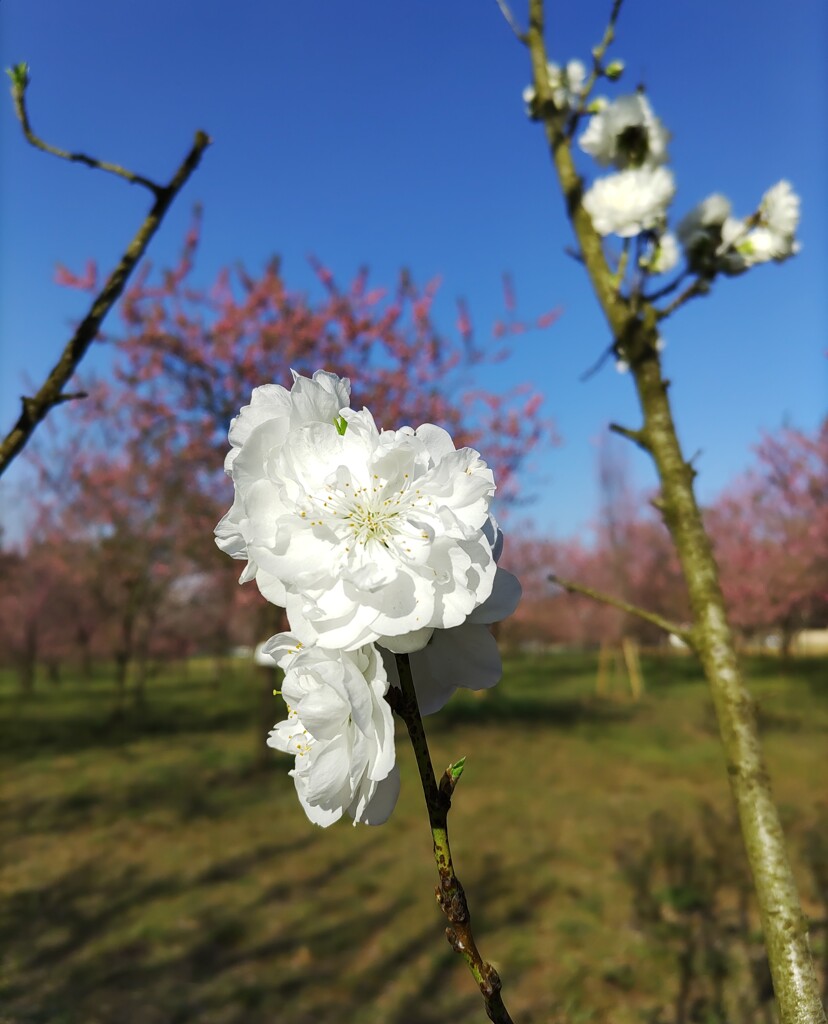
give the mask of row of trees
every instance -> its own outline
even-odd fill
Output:
[[[439,332],[431,313],[438,282],[418,286],[405,271],[392,291],[370,288],[366,271],[341,288],[326,267],[313,263],[322,288],[316,299],[289,290],[275,260],[258,276],[226,269],[206,291],[191,284],[200,228],[196,216],[177,264],[154,283],[148,266],[124,296],[111,378],[82,382],[90,397],[66,410],[59,434],[48,432],[30,454],[39,484],[26,498],[30,530],[22,547],[0,549],[0,644],[5,662],[17,666],[23,688],[32,688],[38,663],[55,679],[68,662],[88,675],[99,661],[113,662],[122,694],[130,677],[140,698],[153,662],[204,653],[220,657],[233,646],[254,644],[278,627],[255,588],[237,586],[237,571],[212,544],[212,529],[228,504],[228,484],[221,470],[229,420],[259,383],[271,379],[289,382],[288,367],[307,373],[323,365],[355,378],[356,401],[382,410],[391,422],[441,422],[461,444],[482,444],[508,508],[522,462],[538,441],[551,438],[552,425],[541,416],[541,395],[524,387],[502,396],[475,387],[475,369],[481,362],[508,358],[508,335],[555,322],[554,310],[529,325],[518,318],[512,288],[504,282],[505,317],[494,326],[495,350],[478,346],[467,308],[460,303],[455,334]],[[813,436],[788,426],[760,442],[753,467],[730,486],[707,512],[733,621],[746,637],[777,630],[786,646],[799,628],[828,620],[828,421]],[[537,530],[511,531],[504,562],[520,576],[526,593],[517,614],[502,630],[506,641],[591,644],[631,635],[651,643],[661,638],[656,628],[588,598],[565,595],[547,581],[552,571],[682,622],[689,619],[685,590],[670,537],[645,496],[634,492],[621,449],[608,441],[599,452],[598,470],[602,500],[592,541],[550,539]],[[91,265],[81,277],[61,269],[57,277],[65,285],[94,292],[97,274]]]
[[[171,438],[162,430],[157,445],[151,443],[154,420],[133,437],[125,420],[134,412],[123,405],[97,423],[97,443],[87,446],[80,431],[62,466],[51,458],[39,465],[44,484],[38,518],[24,549],[0,552],[0,640],[6,661],[17,668],[23,689],[32,688],[38,663],[57,681],[64,664],[90,676],[99,660],[114,663],[122,696],[131,675],[135,696],[140,700],[152,663],[201,653],[221,658],[234,646],[254,644],[275,630],[272,611],[254,588],[237,586],[237,570],[211,544],[211,530],[226,502],[219,479],[204,470],[205,463],[174,455]],[[775,633],[786,650],[798,630],[828,623],[828,419],[813,435],[787,426],[758,444],[754,464],[706,510],[732,618],[746,640]],[[529,643],[588,645],[634,636],[644,643],[664,642],[658,628],[586,597],[565,594],[547,580],[551,571],[681,622],[689,620],[686,595],[672,544],[653,506],[632,488],[621,451],[608,443],[597,455],[602,504],[592,539],[552,539],[528,530],[511,530],[503,562],[521,577],[525,595],[516,615],[502,627],[501,639],[513,645]],[[124,430],[128,443],[118,446],[118,430]]]
[[[450,336],[438,330],[431,311],[439,282],[418,285],[405,270],[392,290],[372,288],[365,270],[344,288],[322,264],[312,261],[321,286],[316,298],[289,290],[276,259],[255,277],[240,268],[223,271],[208,290],[192,284],[200,227],[196,216],[177,265],[154,281],[148,266],[123,296],[119,336],[106,339],[115,351],[111,376],[78,382],[89,395],[63,412],[59,433],[46,430],[28,454],[37,474],[37,487],[25,494],[30,527],[22,550],[4,550],[0,556],[0,651],[18,667],[23,687],[31,688],[38,662],[58,678],[61,664],[72,662],[88,673],[96,660],[114,661],[121,691],[131,676],[140,697],[152,662],[201,652],[220,655],[237,644],[249,645],[277,630],[255,588],[237,586],[238,571],[213,545],[213,528],[227,507],[230,489],[222,470],[230,419],[263,381],[290,383],[290,369],[309,374],[323,366],[354,379],[354,403],[380,409],[389,422],[437,422],[449,428],[459,445],[482,443],[507,501],[515,490],[520,464],[538,441],[551,438],[552,426],[541,414],[541,395],[524,386],[501,395],[476,387],[476,366],[485,361],[506,359],[509,334],[553,324],[555,310],[529,324],[517,318],[512,290],[505,281],[503,320],[494,326],[495,349],[479,347],[467,308],[459,304],[457,328]],[[98,273],[91,265],[82,276],[60,269],[60,283],[94,293]]]
[[[798,630],[828,626],[828,418],[812,434],[789,426],[760,439],[752,465],[705,510],[705,519],[714,544],[731,620],[744,640],[760,641],[772,634],[786,653]],[[566,594],[547,580],[551,572],[651,610],[674,622],[689,622],[690,614],[675,549],[656,509],[631,487],[621,451],[608,444],[599,451],[598,468],[602,501],[592,543],[531,536],[512,536],[504,561],[522,580],[525,595],[515,616],[504,625],[504,637],[514,643],[536,642],[589,645],[601,641],[613,643],[631,635],[646,643],[664,642],[659,628],[587,597]]]

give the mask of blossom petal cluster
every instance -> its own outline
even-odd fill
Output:
[[[357,822],[377,824],[386,821],[393,809],[399,790],[399,774],[395,763],[394,726],[390,707],[384,699],[389,684],[382,659],[372,644],[350,652],[305,647],[293,634],[284,633],[274,636],[262,649],[285,673],[281,691],[288,708],[288,718],[275,726],[268,738],[268,746],[295,756],[295,768],[291,771],[300,801],[311,821],[324,827],[339,819],[345,810]]]
[[[547,73],[552,99],[556,109],[562,111],[577,108],[587,77],[587,69],[581,60],[573,59],[563,68],[553,62],[547,63]],[[523,98],[528,114],[532,116],[536,98],[536,91],[533,85],[528,85],[523,91]]]
[[[641,91],[608,103],[592,116],[586,129],[579,139],[580,148],[603,166],[613,165],[619,170],[664,164],[667,159],[668,132],[659,118],[655,115],[647,98]]]
[[[369,411],[350,409],[350,382],[322,370],[309,378],[295,374],[291,390],[272,384],[258,388],[231,424],[225,468],[236,486],[233,505],[215,529],[218,547],[246,563],[239,581],[255,580],[264,598],[286,609],[292,632],[274,637],[261,651],[287,673],[283,693],[290,713],[271,733],[269,745],[297,756],[293,775],[300,800],[311,821],[327,826],[347,811],[356,822],[377,823],[386,819],[396,798],[392,728],[384,695],[398,679],[394,654],[411,654],[412,673],[424,714],[439,709],[458,686],[492,686],[500,676],[500,659],[487,625],[513,612],[521,591],[516,579],[497,566],[503,536],[488,511],[495,488],[492,472],[474,449],[457,449],[448,433],[434,424],[380,430]],[[366,717],[369,697],[374,702],[371,720]]]
[[[756,215],[742,219],[732,216],[730,200],[719,194],[709,196],[688,213],[678,226],[677,233],[690,269],[703,276],[711,277],[720,272],[731,275],[741,273],[753,266],[773,260],[782,261],[799,252],[799,244],[795,237],[800,215],[800,200],[788,181],[782,180],[763,195]]]
[[[591,118],[579,141],[580,147],[601,165],[616,167],[616,173],[597,179],[584,195],[583,204],[599,234],[631,238],[646,231],[659,236],[666,222],[666,211],[675,193],[675,182],[671,171],[663,166],[667,159],[668,132],[643,93],[637,92],[603,105]]]
[[[786,179],[767,190],[753,215],[742,218],[733,215],[730,200],[718,193],[706,197],[680,221],[674,233],[669,230],[668,211],[676,192],[675,178],[667,165],[670,134],[642,89],[610,100],[597,97],[584,109],[592,81],[580,61],[572,61],[563,69],[551,63],[547,69],[556,108],[574,110],[573,124],[585,113],[591,114],[578,140],[579,148],[603,167],[613,168],[613,172],[597,178],[584,190],[582,204],[599,236],[614,236],[625,239],[624,255],[617,268],[622,279],[630,266],[640,288],[641,275],[665,274],[676,268],[683,256],[685,266],[678,280],[689,272],[710,280],[718,274],[736,275],[765,262],[786,260],[801,249],[796,234],[800,218],[800,199]],[[597,71],[610,82],[618,79],[624,63],[616,60]],[[534,88],[529,87],[523,94],[531,116],[539,116]],[[656,298],[673,290],[671,284],[656,292]],[[634,249],[629,251],[629,240],[636,240]]]
[[[583,204],[590,216],[596,230],[600,235],[616,234],[621,237],[633,237],[646,230],[656,229],[663,224],[666,208],[675,194],[675,184],[673,176],[669,169],[662,167],[641,167],[623,171],[597,179],[583,197]]]

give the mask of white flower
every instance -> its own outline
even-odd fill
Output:
[[[713,194],[702,201],[681,220],[677,228],[677,236],[684,250],[689,267],[697,273],[711,276],[720,270],[730,274],[740,273],[748,266],[733,246],[746,235],[747,228],[744,222],[731,216],[731,205],[728,199],[720,194]]]
[[[689,255],[699,244],[706,243],[712,233],[720,234],[722,226],[730,215],[731,205],[728,199],[720,194],[712,194],[701,202],[682,219],[677,228],[677,237]]]
[[[300,802],[311,821],[324,827],[339,819],[346,810],[356,823],[379,824],[386,821],[393,809],[399,792],[399,774],[395,763],[394,726],[391,710],[384,697],[390,684],[382,661],[372,644],[351,652],[306,648],[292,634],[279,634],[268,641],[263,650],[286,672],[281,691],[288,707],[288,718],[275,726],[268,737],[268,745],[296,756],[292,774]]]
[[[645,229],[655,228],[663,222],[667,207],[675,194],[675,185],[672,173],[664,167],[640,167],[597,179],[583,197],[583,204],[590,216],[596,230],[602,235],[613,233],[623,237],[635,236]]]
[[[241,558],[245,549],[251,562],[242,580],[255,577],[264,597],[286,608],[293,630],[303,643],[350,650],[384,636],[399,636],[421,631],[424,645],[430,628],[458,626],[491,592],[495,569],[490,546],[482,532],[494,486],[491,472],[474,449],[456,450],[447,432],[433,425],[379,432],[369,412],[340,409],[341,423],[311,421],[285,432],[281,408],[269,437],[267,421],[258,425],[243,442],[231,468],[237,492],[233,508],[217,528],[220,544]]]
[[[493,687],[501,678],[502,666],[498,647],[488,625],[501,621],[513,613],[520,599],[521,587],[517,577],[498,567],[491,596],[471,613],[462,625],[449,629],[435,629],[427,645],[416,649],[410,656],[412,676],[421,714],[428,715],[440,710],[459,687],[478,690]],[[491,543],[495,562],[499,559],[503,544],[503,535],[496,521],[491,516],[484,532]],[[390,651],[399,651],[399,647],[389,646],[381,639],[381,650],[392,685],[398,685],[399,679],[396,661]]]
[[[676,238],[672,233],[666,232],[650,243],[647,251],[638,263],[651,274],[664,274],[675,268],[679,260],[680,252]]]
[[[788,181],[782,180],[765,193],[760,204],[760,223],[772,233],[783,239],[792,239],[794,235],[800,219],[800,200]]]
[[[620,169],[659,165],[666,162],[669,134],[660,119],[655,116],[645,94],[637,93],[621,97],[605,106],[591,118],[579,141],[581,148],[603,166],[613,164]]]
[[[783,236],[766,227],[759,226],[749,231],[737,248],[739,255],[743,257],[748,266],[758,265],[772,260],[781,261],[799,252],[801,245],[791,236]]]
[[[225,459],[225,472],[234,479],[236,490],[233,506],[216,527],[216,544],[235,559],[249,559],[248,543],[253,537],[251,525],[246,515],[243,498],[249,486],[261,476],[263,460],[281,447],[290,430],[311,422],[335,423],[342,409],[349,407],[350,381],[319,369],[310,380],[292,371],[294,382],[290,391],[279,385],[269,384],[258,387],[252,392],[250,405],[244,406],[230,424],[229,437],[231,448]],[[241,582],[254,578],[257,567],[249,562],[242,575]]]
[[[781,261],[797,253],[800,247],[794,236],[800,217],[800,200],[788,181],[782,180],[765,193],[759,207],[758,225],[750,231],[739,249],[749,264],[753,265],[771,260]]]
[[[547,64],[547,73],[554,105],[559,110],[571,109],[577,105],[587,76],[585,65],[580,60],[570,60],[564,69],[552,62]],[[534,86],[530,85],[523,90],[523,99],[527,108],[527,114],[532,114],[536,93]]]

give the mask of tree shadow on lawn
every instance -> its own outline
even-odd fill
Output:
[[[16,836],[71,832],[91,826],[108,826],[127,818],[140,817],[148,813],[163,813],[185,826],[188,822],[209,818],[215,819],[229,809],[235,814],[243,807],[261,803],[276,786],[292,791],[292,782],[281,772],[264,773],[253,763],[219,769],[211,769],[202,764],[185,761],[168,771],[117,786],[100,782],[87,788],[48,796],[12,797],[0,802],[0,813],[5,821],[13,822]]]
[[[217,900],[211,888],[227,879],[237,879],[274,860],[288,847],[268,843],[244,854],[220,860],[189,883],[173,877],[149,880],[139,868],[117,870],[105,861],[91,860],[44,886],[21,891],[5,904],[0,919],[0,939],[6,952],[2,996],[5,1018],[18,1024],[167,1024],[194,1021],[215,1024],[361,1024],[367,1008],[385,1007],[371,1018],[389,1024],[437,1024],[447,1019],[476,1021],[482,1013],[482,1003],[465,965],[444,940],[442,915],[433,910],[429,891],[410,893],[399,887],[385,905],[368,904],[355,893],[357,879],[367,872],[393,877],[392,854],[370,846],[355,865],[352,850],[303,877],[293,876],[252,896],[246,904]],[[530,922],[553,887],[549,882],[523,887],[520,912],[511,903],[514,866],[508,870],[491,858],[472,869],[468,887],[477,934],[486,955],[494,957],[490,933]],[[180,901],[185,893],[194,897],[166,934],[155,924],[159,902]],[[520,965],[509,965],[507,983],[515,984],[522,973]],[[535,877],[534,864],[518,868],[523,880]],[[261,910],[272,927],[261,933]],[[456,975],[468,986],[447,982]]]
[[[536,727],[540,729],[557,728],[567,730],[583,725],[610,725],[631,721],[638,712],[640,705],[597,697],[591,695],[554,697],[554,691],[544,700],[528,697],[514,696],[511,691],[507,692],[494,689],[477,697],[464,694],[454,697],[438,714],[425,718],[427,731],[437,733],[464,725],[478,725],[493,724],[507,726],[518,724],[525,728]]]
[[[89,749],[116,749],[140,740],[189,735],[195,736],[243,730],[252,727],[256,720],[258,695],[251,692],[249,706],[170,705],[162,701],[131,709],[121,714],[114,714],[110,704],[90,702],[88,706],[67,713],[57,700],[53,715],[49,713],[48,695],[43,698],[44,703],[37,707],[23,702],[8,709],[0,720],[0,741],[3,760],[19,763],[21,759],[41,758],[50,754],[77,754]]]

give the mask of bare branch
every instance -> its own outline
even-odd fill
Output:
[[[592,378],[615,353],[615,344],[610,344],[594,363],[587,370],[583,372],[579,378],[580,382],[585,382]]]
[[[609,423],[609,430],[617,434],[630,440],[645,451],[651,453],[651,446],[644,429],[635,430],[627,428],[615,423]]]
[[[145,177],[111,162],[98,160],[83,153],[63,150],[44,141],[32,130],[26,105],[26,90],[30,81],[26,64],[18,64],[8,72],[12,80],[12,94],[16,113],[25,137],[31,145],[42,151],[71,162],[81,163],[89,167],[119,176],[131,183],[140,185],[150,190],[157,199],[163,191],[163,187]]]
[[[675,279],[656,291],[649,294],[642,295],[642,300],[651,303],[655,302],[676,290],[686,279],[690,272],[686,267]]]
[[[570,580],[560,577],[555,574],[550,574],[547,580],[560,586],[569,593],[577,593],[635,616],[661,629],[667,633],[676,635],[692,647],[693,643],[693,634],[691,629],[672,622],[656,613],[650,612],[621,599]]]
[[[104,319],[122,293],[129,278],[174,200],[198,165],[211,140],[204,132],[198,131],[188,154],[166,187],[160,186],[111,165],[90,164],[150,188],[155,197],[155,202],[102,289],[93,301],[88,312],[66,345],[59,359],[35,395],[23,399],[21,412],[18,420],[0,444],[0,476],[5,471],[30,438],[37,426],[53,407],[66,401],[84,397],[81,393],[67,394],[63,391],[98,332]],[[16,107],[25,114],[22,98],[28,78],[18,65],[12,77]],[[66,155],[38,142],[34,145],[60,156]],[[27,137],[32,142],[25,119],[22,124]]]
[[[505,0],[496,0],[497,3],[504,18],[518,40],[525,45],[528,41],[527,34],[521,30],[511,10]]]
[[[704,277],[698,277],[666,307],[656,311],[656,316],[659,321],[669,317],[687,302],[696,297],[708,294],[710,290],[710,282],[708,278]]]
[[[584,111],[586,103],[596,83],[604,72],[603,59],[608,49],[615,37],[615,29],[621,10],[623,0],[613,0],[610,17],[602,39],[592,50],[593,60],[593,68],[579,95],[578,108],[571,120],[568,129],[568,135],[571,137],[575,130],[579,117]]]

